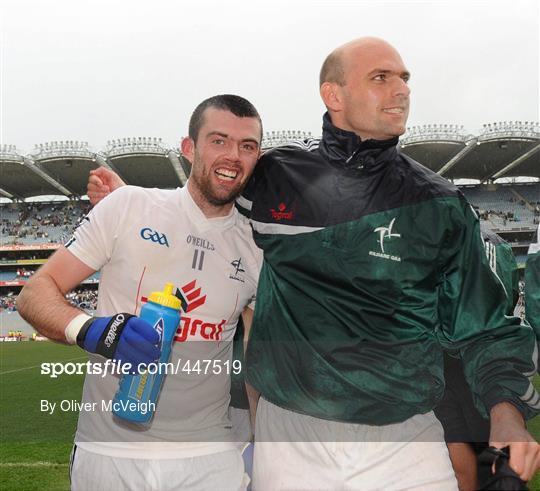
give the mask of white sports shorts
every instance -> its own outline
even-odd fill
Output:
[[[343,423],[315,418],[284,409],[272,404],[261,397],[258,406],[256,421],[253,484],[254,491],[298,490],[395,490],[436,491],[457,490],[457,484],[444,439],[442,426],[432,412],[422,415],[417,415],[399,424],[376,426]]]
[[[74,447],[70,474],[72,491],[119,491],[123,490],[138,491],[162,491],[173,490],[206,491],[211,490],[244,491],[250,480],[244,472],[244,465],[240,452],[233,450],[191,458],[148,460],[106,456],[87,451],[79,447]]]
[[[253,436],[252,434],[250,418],[250,414],[248,409],[240,409],[229,406],[228,411],[228,415],[231,422],[234,441],[247,443],[252,441]]]

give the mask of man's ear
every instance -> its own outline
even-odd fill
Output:
[[[342,88],[338,84],[329,82],[324,82],[320,88],[320,94],[324,104],[330,110],[336,112],[342,110],[342,101],[341,94]]]
[[[182,140],[181,145],[181,149],[182,153],[191,164],[193,164],[194,158],[195,146],[195,142],[190,137],[186,137]]]

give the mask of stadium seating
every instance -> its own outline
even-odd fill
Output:
[[[490,227],[500,229],[508,229],[526,227],[534,227],[538,219],[539,215],[538,211],[535,212],[535,208],[540,200],[540,184],[528,185],[512,184],[514,185],[500,185],[492,188],[485,186],[462,187],[462,190],[467,198],[474,206],[478,208],[481,218],[485,220]]]
[[[59,201],[46,203],[16,203],[0,204],[0,227],[2,234],[2,245],[18,244],[29,245],[48,243],[62,244],[68,240],[78,222],[90,209],[89,201]],[[461,187],[466,197],[479,211],[482,219],[486,220],[489,227],[501,230],[510,230],[514,228],[533,227],[537,224],[540,217],[540,183],[526,184],[499,185],[491,187],[483,185]]]
[[[49,203],[12,203],[0,205],[0,225],[2,233],[2,245],[19,244],[27,245],[47,243],[64,243],[71,235],[74,227],[78,222],[88,211],[90,207],[89,203],[85,201],[65,201]]]
[[[0,270],[0,281],[12,281],[20,278],[18,276],[16,271],[4,271]]]
[[[534,206],[536,205],[540,205],[540,184],[536,184],[527,186],[523,185],[516,188],[520,195],[524,197],[530,204]]]

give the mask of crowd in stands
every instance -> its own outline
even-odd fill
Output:
[[[520,218],[518,214],[512,211],[492,210],[485,210],[479,209],[475,207],[479,216],[481,220],[491,221],[494,217],[498,217],[503,220],[503,225],[507,226],[508,222],[519,222]]]
[[[68,201],[16,203],[0,204],[0,228],[2,232],[2,245],[42,243],[65,243],[70,237],[74,228],[79,222],[91,209],[90,202],[82,200],[72,200]],[[466,187],[462,188],[466,197],[476,208],[481,218],[491,222],[495,228],[512,226],[518,221],[520,226],[532,226],[540,223],[540,182],[530,185],[499,186],[495,191],[491,191],[485,186]],[[517,198],[522,195],[523,199]]]
[[[97,306],[97,302],[98,294],[97,290],[85,290],[77,289],[67,294],[66,297],[71,304],[82,309],[87,310],[95,310]]]
[[[7,311],[15,311],[16,309],[15,303],[16,297],[17,296],[12,294],[10,295],[0,295],[0,312]]]
[[[35,273],[35,271],[33,270],[28,270],[24,268],[18,268],[16,271],[16,277],[19,278],[23,278],[27,279]]]
[[[70,236],[74,227],[91,208],[90,202],[82,201],[64,201],[51,203],[39,202],[8,204],[1,205],[0,224],[4,244],[12,244],[25,243],[29,240],[55,243],[62,242]]]
[[[505,228],[509,222],[519,222],[523,220],[517,213],[513,211],[491,210],[479,210],[478,208],[479,217],[484,220],[491,221],[495,217],[502,219]],[[532,223],[534,225],[540,224],[540,207],[536,206],[533,212]]]
[[[467,187],[463,189],[465,195],[478,212],[480,219],[488,221],[497,228],[532,226],[537,225],[540,221],[540,184],[524,186],[500,187],[494,191],[481,187]]]
[[[66,295],[66,297],[71,304],[77,307],[87,310],[95,310],[97,306],[97,290],[90,290],[76,289]],[[9,295],[0,295],[0,312],[6,311],[8,312],[12,311],[12,312],[16,311],[16,299],[17,295],[13,293]]]

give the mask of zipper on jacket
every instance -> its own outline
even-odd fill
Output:
[[[362,149],[362,148],[361,144],[346,161],[346,165],[347,164],[351,163],[356,155],[359,154]],[[364,160],[362,159],[358,159],[360,160],[356,163],[358,164],[356,168],[359,170],[362,170],[364,165]]]

